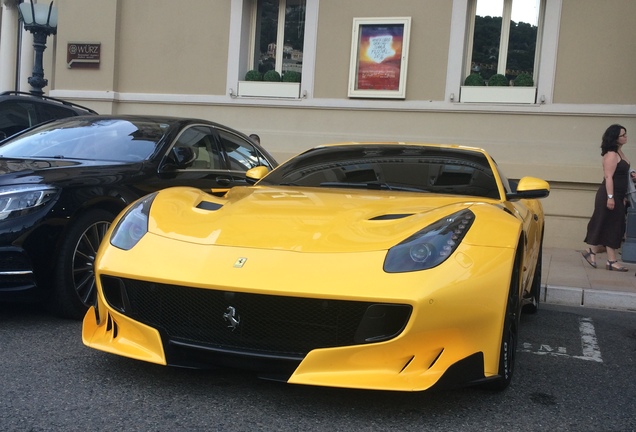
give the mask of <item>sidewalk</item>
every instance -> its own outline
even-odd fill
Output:
[[[629,263],[619,262],[631,270],[627,272],[617,272],[605,270],[606,256],[603,252],[597,255],[598,268],[591,267],[583,258],[579,249],[543,248],[542,289],[541,302],[598,308],[606,308],[636,311],[636,263]]]

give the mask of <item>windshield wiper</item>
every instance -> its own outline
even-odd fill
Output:
[[[374,190],[395,190],[399,191],[422,192],[427,192],[427,190],[415,187],[409,186],[399,186],[383,182],[384,183],[374,182],[323,182],[318,186],[323,187],[346,188],[358,188]]]

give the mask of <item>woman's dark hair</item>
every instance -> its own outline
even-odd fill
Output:
[[[609,127],[605,131],[602,138],[601,149],[601,155],[604,155],[609,152],[618,150],[618,144],[617,142],[622,129],[626,131],[625,127],[619,124],[614,124]]]

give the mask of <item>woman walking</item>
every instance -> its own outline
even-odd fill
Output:
[[[591,246],[582,252],[583,256],[592,267],[596,267],[596,253],[606,250],[607,254],[606,270],[628,272],[626,267],[619,265],[616,256],[616,251],[621,245],[624,236],[626,224],[626,197],[629,178],[630,165],[621,148],[627,141],[626,129],[621,125],[613,124],[604,132],[602,139],[601,150],[604,179],[596,194],[593,214],[587,226],[587,233],[584,242]]]

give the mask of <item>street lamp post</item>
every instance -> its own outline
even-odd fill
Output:
[[[49,35],[56,34],[57,28],[57,8],[53,6],[53,0],[48,6],[43,4],[33,4],[32,0],[28,3],[21,3],[19,6],[20,19],[23,21],[25,29],[33,34],[35,56],[32,76],[27,79],[32,88],[31,93],[42,97],[43,93],[42,88],[48,84],[48,80],[44,78],[43,59],[43,53],[46,48],[46,41]]]

